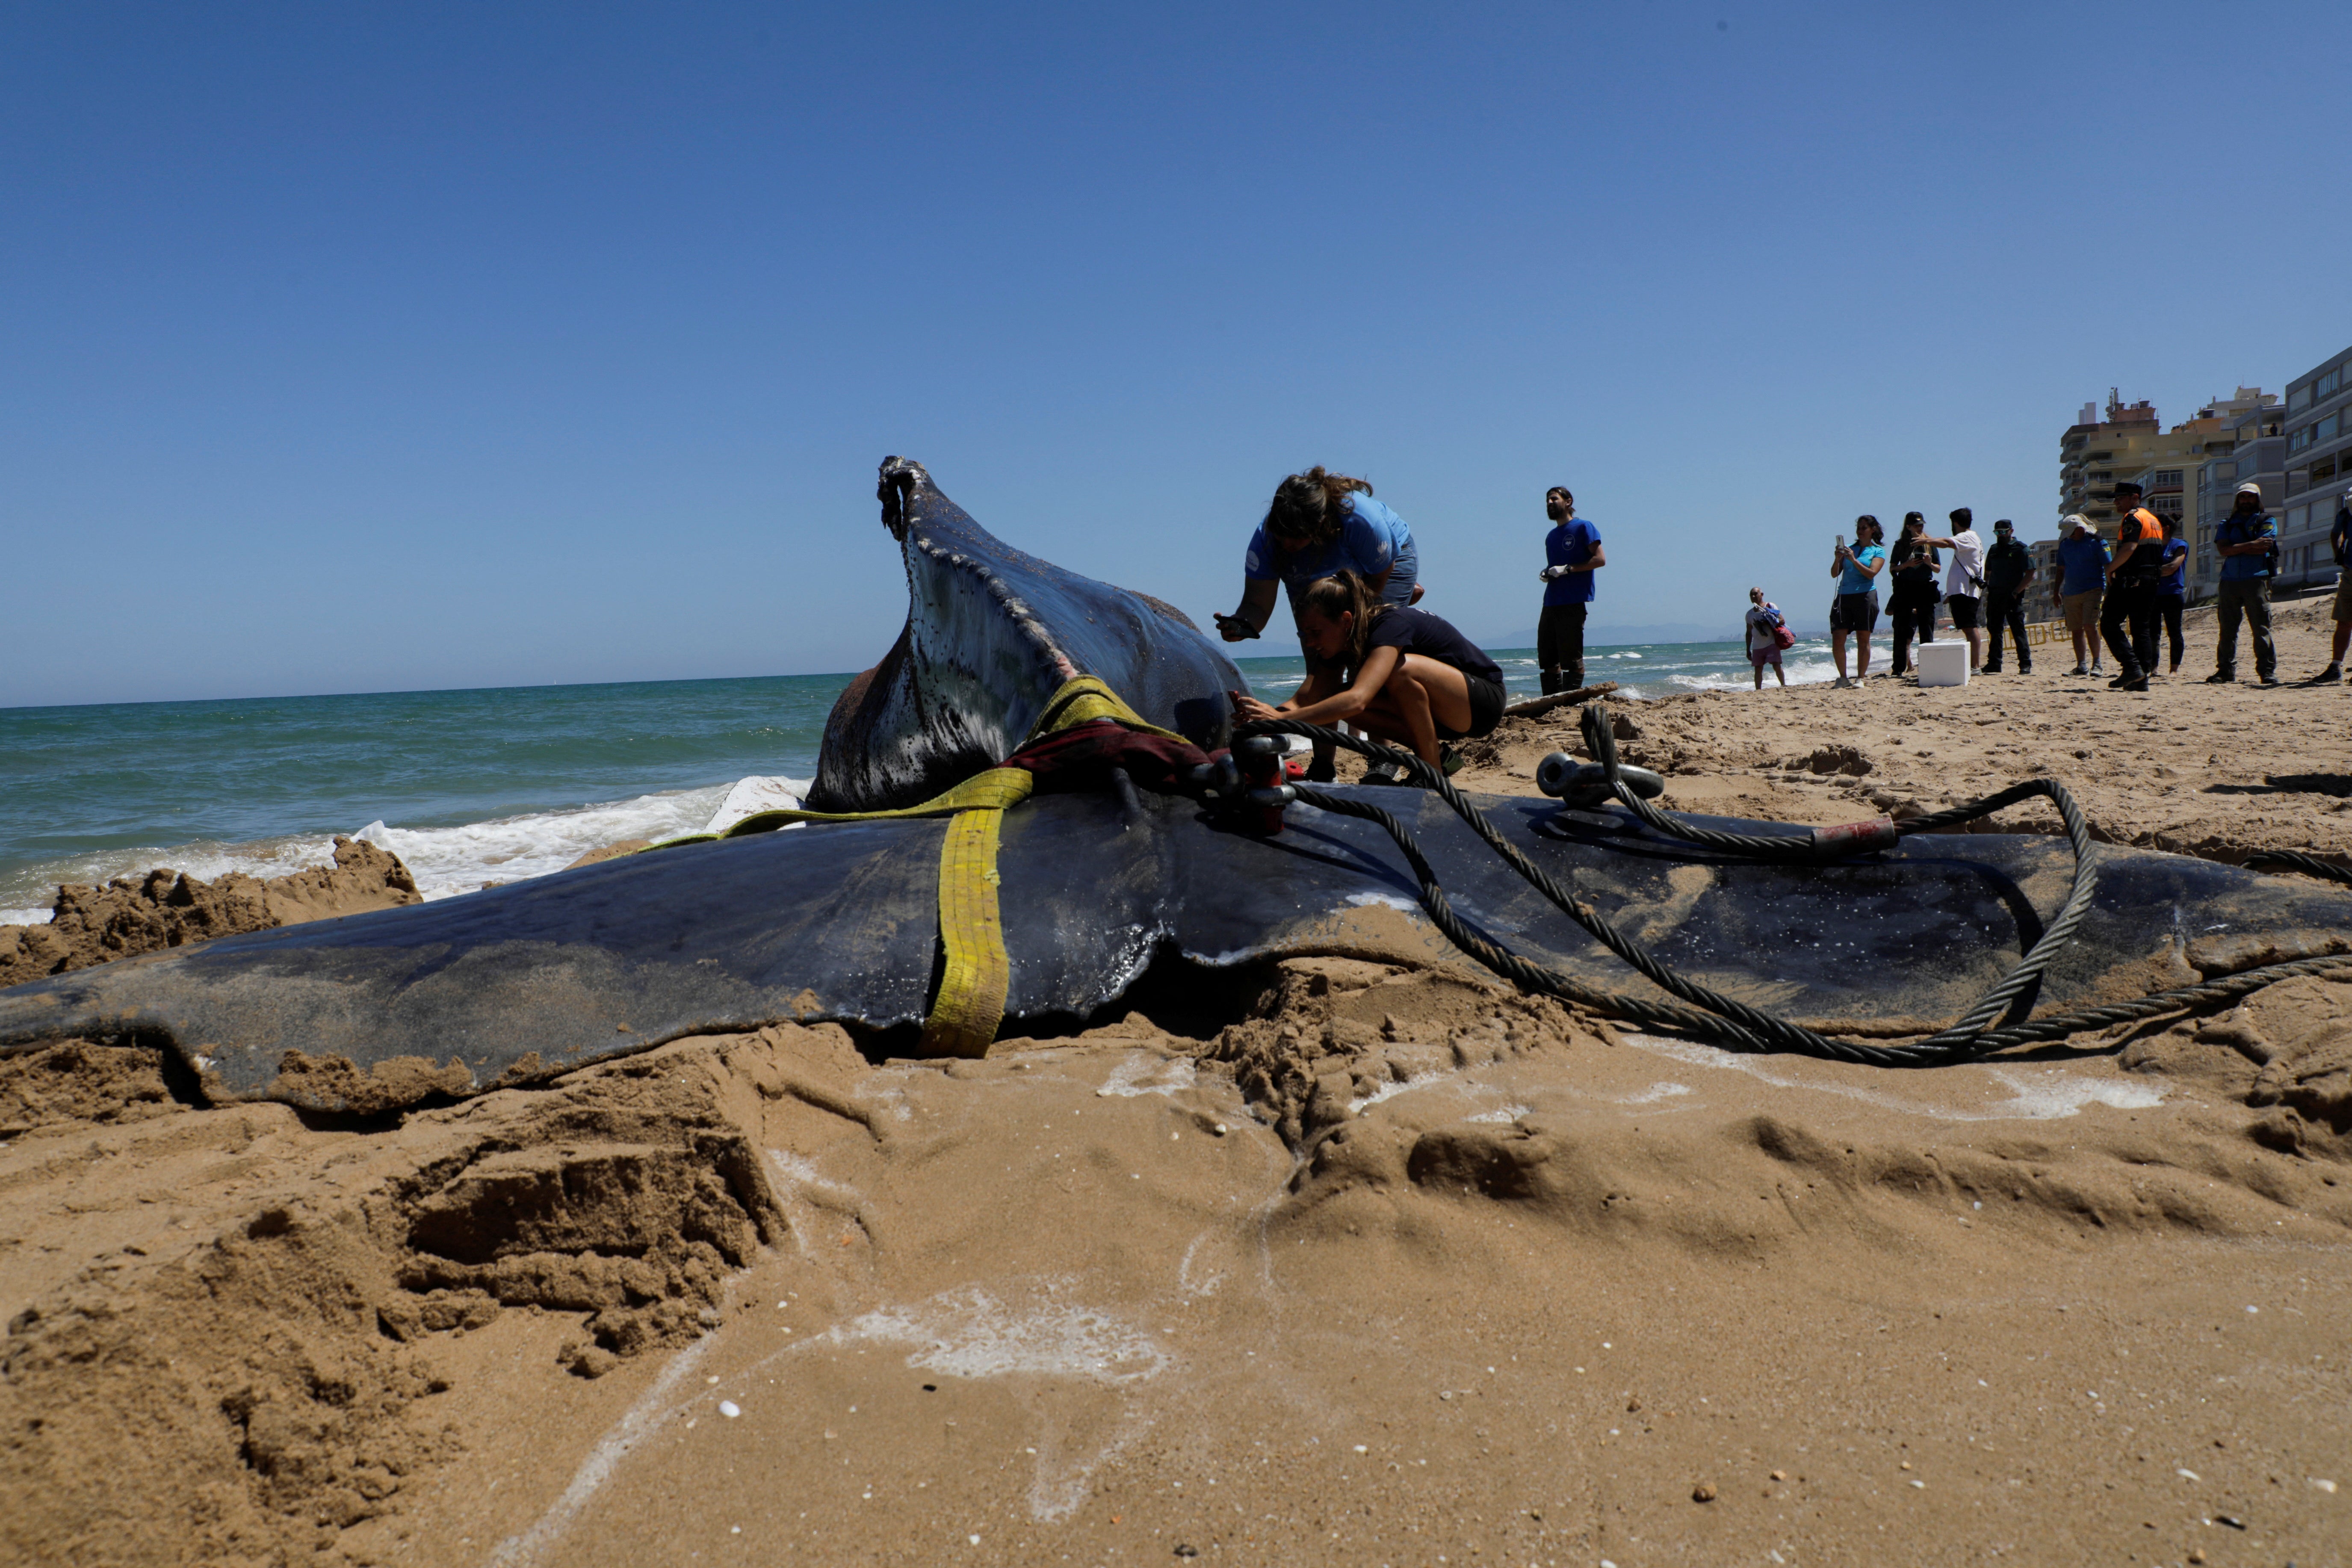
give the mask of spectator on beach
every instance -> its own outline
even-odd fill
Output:
[[[2342,679],[2342,665],[2348,646],[2352,646],[2352,489],[2347,489],[2339,500],[2330,536],[2331,551],[2340,572],[2333,608],[2334,628],[2330,661],[2326,668],[2305,684],[2331,684]]]
[[[2078,513],[2067,516],[2059,550],[2061,570],[2060,602],[2063,616],[2078,661],[2071,673],[2078,677],[2101,671],[2097,628],[2109,557],[2106,547],[2088,521]]]
[[[2031,674],[2032,661],[2025,626],[2023,605],[2026,592],[2035,574],[2032,552],[2014,538],[2012,521],[2004,519],[1995,521],[1995,542],[1986,554],[1983,571],[1990,648],[1982,668],[1986,673],[2002,673],[2003,628],[2014,633],[2019,674]]]
[[[1441,742],[1491,733],[1507,702],[1500,668],[1446,621],[1426,612],[1380,600],[1368,580],[1349,571],[1309,583],[1297,596],[1301,641],[1313,657],[1308,678],[1295,695],[1277,708],[1238,691],[1231,694],[1238,717],[1245,721],[1289,718],[1323,726],[1350,721],[1376,738],[1410,747],[1423,762],[1450,773],[1461,764]],[[1367,775],[1366,782],[1398,783],[1393,777]]]
[[[1594,573],[1607,564],[1601,534],[1589,521],[1576,517],[1573,495],[1564,487],[1555,486],[1546,493],[1545,510],[1555,525],[1545,537],[1547,565],[1538,574],[1546,584],[1537,637],[1542,694],[1576,690],[1584,684],[1584,631],[1589,607],[1595,595]]]
[[[1787,683],[1782,665],[1780,634],[1785,626],[1785,618],[1777,605],[1764,599],[1760,587],[1750,587],[1750,606],[1746,615],[1746,646],[1753,668],[1755,689],[1760,690],[1762,671],[1768,662],[1773,669],[1778,682],[1784,689]]]
[[[2158,639],[2159,633],[2168,635],[2169,653],[2168,674],[2178,674],[2185,651],[2182,620],[2186,601],[2185,579],[2190,553],[2189,545],[2180,534],[2180,520],[2168,515],[2162,517],[2165,531],[2155,605],[2157,624],[2152,624],[2147,647],[2140,655],[2144,666],[2153,674],[2158,651]]]
[[[1894,651],[1890,672],[1898,678],[1911,669],[1910,648],[1915,636],[1921,644],[1932,643],[1937,598],[1936,574],[1941,560],[1926,537],[1924,515],[1915,510],[1905,515],[1898,538],[1888,554],[1888,574],[1891,585],[1888,608],[1893,621]]]
[[[2141,488],[2136,481],[2117,481],[2112,494],[2119,517],[2116,548],[2107,569],[2107,588],[2099,625],[2108,649],[2116,655],[2120,673],[2109,682],[2110,688],[2128,691],[2147,691],[2148,672],[2141,658],[2143,650],[2152,658],[2157,586],[2160,574],[2163,525],[2158,515],[2140,505]]]
[[[1955,628],[1962,633],[1969,647],[1971,671],[1983,663],[1982,634],[1979,629],[1979,609],[1984,589],[1983,563],[1985,552],[1980,535],[1974,530],[1971,509],[1963,506],[1948,514],[1953,530],[1948,536],[1927,539],[1927,544],[1952,549],[1955,555],[1944,585],[1944,598]]]
[[[1887,563],[1881,526],[1875,517],[1865,513],[1856,519],[1854,546],[1837,545],[1830,573],[1841,580],[1831,615],[1833,658],[1839,673],[1834,685],[1842,689],[1866,679],[1871,653],[1871,637],[1881,609],[1874,580]],[[1856,637],[1858,658],[1853,679],[1848,679],[1846,649],[1848,635]]]
[[[2278,554],[2276,522],[2264,510],[2259,484],[2251,480],[2238,486],[2231,512],[2215,530],[2216,552],[2221,558],[2217,602],[2219,627],[2216,670],[2206,680],[2218,685],[2233,681],[2239,624],[2242,617],[2251,626],[2258,678],[2263,686],[2277,685],[2270,607],[2270,582]]]

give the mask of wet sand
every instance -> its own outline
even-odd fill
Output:
[[[147,1051],[68,1046],[0,1062],[0,1557],[58,1563],[2340,1563],[2352,1548],[2352,982],[2292,981],[2225,1012],[1932,1074],[1730,1056],[1513,994],[1469,968],[1297,959],[1226,1008],[1134,1012],[1070,1038],[1001,1041],[984,1062],[869,1062],[833,1026],[687,1040],[533,1089],[359,1123],[263,1105],[205,1108]],[[2050,671],[2026,680],[1727,694],[1628,708],[1627,758],[1664,770],[1675,806],[1820,823],[1946,803],[2048,767],[2075,789],[2105,837],[2231,858],[2274,844],[2343,852],[2347,691],[2179,686],[2127,698]],[[1512,724],[1483,752],[1473,785],[1521,789],[1567,726]],[[2285,670],[2318,665],[2290,624]]]

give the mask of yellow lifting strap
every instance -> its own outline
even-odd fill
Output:
[[[951,816],[941,848],[939,881],[939,922],[944,959],[941,980],[924,1026],[923,1046],[928,1054],[982,1057],[1001,1025],[1009,989],[1010,969],[1001,918],[997,859],[1003,813],[1031,795],[1035,776],[1022,767],[996,767],[974,775],[930,800],[910,807],[848,814],[782,809],[753,814],[718,834],[692,835],[649,847],[655,849],[766,832],[797,822],[835,823]],[[1146,722],[1098,678],[1080,675],[1059,688],[1024,737],[1022,745],[1076,725],[1108,720],[1132,730],[1181,742],[1186,738]]]

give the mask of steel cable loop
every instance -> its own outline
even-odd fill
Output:
[[[2288,850],[2263,850],[2249,854],[2242,865],[2251,869],[2290,869],[2341,884],[2352,885],[2352,869],[2302,852]]]
[[[1985,798],[1895,826],[1898,837],[1966,822],[2036,795],[2050,798],[2059,813],[2076,861],[2067,900],[2024,957],[1952,1025],[1907,1048],[1923,1054],[1955,1051],[1973,1055],[1976,1037],[2011,1009],[2067,945],[2088,913],[2096,885],[2096,852],[2086,820],[2065,788],[2053,780],[2039,779],[2017,784]],[[1746,845],[1775,842],[1762,836],[1731,835],[1693,826],[1658,810],[1622,781],[1612,730],[1598,703],[1588,705],[1580,720],[1584,736],[1617,798],[1648,826],[1671,836],[1726,848],[1731,853],[1747,853]]]
[[[1922,1067],[1961,1064],[2020,1045],[2044,1042],[2225,1001],[2294,976],[2352,971],[2352,954],[2292,960],[2136,999],[1986,1029],[1980,1025],[2002,1011],[2072,936],[2086,911],[2093,881],[2088,826],[2070,795],[2052,780],[2032,781],[1906,826],[1955,824],[2041,794],[2053,799],[2077,855],[2075,886],[2064,908],[2027,957],[2031,971],[2022,963],[1960,1022],[1927,1039],[1906,1046],[1884,1046],[1831,1037],[1761,1013],[1677,977],[1522,856],[1442,773],[1410,752],[1321,727],[1282,719],[1238,725],[1235,735],[1297,734],[1330,742],[1403,770],[1439,795],[1513,869],[1606,946],[1663,988],[1711,1009],[1703,1012],[1610,992],[1523,959],[1473,932],[1452,910],[1432,868],[1401,820],[1378,806],[1294,785],[1296,798],[1327,811],[1372,821],[1388,832],[1414,870],[1424,907],[1447,939],[1493,971],[1524,987],[1643,1025],[1669,1027],[1751,1053],[1779,1049],[1869,1065]],[[1673,836],[1753,841],[1778,848],[1789,842],[1694,828],[1662,816],[1660,826]],[[1646,804],[1612,776],[1618,796],[1639,815]],[[1614,773],[1614,744],[1603,723],[1603,765]]]
[[[1727,1037],[1727,1044],[1750,1051],[1781,1050],[1874,1065],[1907,1065],[1902,1053],[1918,1047],[1892,1047],[1833,1038],[1776,1017],[1679,976],[1529,861],[1442,773],[1409,752],[1292,721],[1264,721],[1243,727],[1237,733],[1298,733],[1332,742],[1361,754],[1403,767],[1433,790],[1511,868],[1605,946],[1664,990],[1716,1016],[1691,1015],[1675,1027],[1697,1026],[1704,1035]],[[1404,825],[1382,808],[1294,784],[1295,798],[1320,808],[1376,822],[1387,831],[1415,868],[1425,904],[1443,932],[1492,970],[1532,989],[1584,1001],[1565,987],[1591,990],[1582,984],[1520,958],[1470,933],[1452,913],[1433,874]],[[1633,1007],[1658,1016],[1656,1005],[1595,990],[1590,995],[1595,1005]]]

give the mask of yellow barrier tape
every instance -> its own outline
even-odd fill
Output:
[[[1003,939],[998,890],[1001,879],[996,862],[1003,811],[984,808],[964,811],[950,821],[941,853],[939,884],[939,922],[943,952],[941,982],[923,1029],[925,1054],[975,1058],[984,1056],[1001,1024],[1009,988],[1009,956]]]
[[[923,1044],[927,1053],[967,1057],[983,1056],[1000,1026],[1009,990],[1010,963],[1003,934],[997,864],[1003,813],[1033,794],[1035,776],[1024,768],[997,767],[978,773],[930,800],[910,807],[851,813],[776,810],[752,814],[717,834],[688,835],[647,847],[656,849],[760,834],[796,823],[841,823],[950,816],[939,866],[939,921],[944,959],[941,980],[924,1026]],[[1081,724],[1109,719],[1128,729],[1181,742],[1186,738],[1146,722],[1099,679],[1080,675],[1058,688],[1025,736],[1022,745]]]

